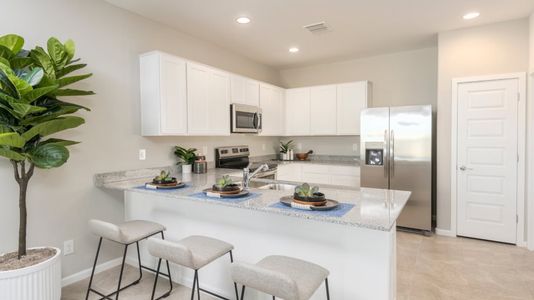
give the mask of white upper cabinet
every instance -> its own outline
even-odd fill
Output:
[[[231,75],[231,96],[230,103],[236,103],[255,106],[260,106],[260,82],[237,75]]]
[[[336,85],[328,85],[324,86],[316,86],[310,88],[310,135],[336,135],[337,131],[336,113],[337,113]]]
[[[310,135],[310,88],[296,88],[286,90],[286,101],[285,105],[286,117],[286,135],[291,136],[295,136]]]
[[[151,52],[140,56],[140,83],[142,136],[187,135],[187,101],[186,78],[186,61],[173,56],[158,52]]]
[[[187,107],[188,115],[188,131],[190,135],[230,135],[230,115],[229,111],[230,107],[230,79],[229,74],[203,65],[187,62],[187,95],[188,103]]]
[[[361,111],[367,107],[370,100],[370,83],[366,81],[342,84],[337,85],[337,135],[360,135],[360,117]]]
[[[283,89],[267,84],[260,84],[260,106],[262,110],[262,130],[260,135],[269,136],[283,136],[285,132],[285,94]]]

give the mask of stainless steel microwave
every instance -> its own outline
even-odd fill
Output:
[[[239,104],[231,104],[231,133],[260,133],[262,129],[262,112],[261,108],[254,106]]]

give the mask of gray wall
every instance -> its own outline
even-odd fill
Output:
[[[450,193],[451,161],[450,157],[451,137],[451,79],[458,77],[485,75],[527,71],[529,56],[529,31],[527,19],[512,21],[459,30],[440,33],[438,44],[439,51],[438,114],[437,181],[437,227],[446,230],[450,229],[451,197]]]
[[[139,135],[139,90],[138,53],[158,49],[278,85],[278,72],[220,48],[114,7],[102,1],[65,0],[29,1],[7,0],[2,2],[3,17],[0,21],[2,33],[16,33],[26,37],[27,47],[32,47],[36,44],[45,45],[48,36],[56,36],[62,40],[71,38],[77,42],[78,54],[90,66],[86,69],[95,75],[79,88],[95,90],[95,96],[69,100],[89,106],[94,111],[83,114],[87,121],[86,125],[63,135],[63,137],[84,142],[73,147],[69,162],[63,168],[46,171],[38,170],[30,185],[28,198],[29,214],[29,246],[48,245],[62,247],[64,240],[75,239],[75,255],[64,257],[63,276],[69,275],[90,267],[97,241],[87,230],[87,222],[91,217],[119,223],[123,218],[122,196],[118,193],[100,190],[93,186],[93,174],[101,172],[169,165],[175,162],[170,151],[172,145],[179,144],[190,146],[209,146],[211,155],[214,146],[249,143],[256,154],[274,153],[278,142],[277,138],[218,137],[186,138],[144,138]],[[0,253],[16,249],[18,221],[17,190],[10,164],[0,159],[0,189],[2,193],[0,215]],[[105,247],[103,261],[118,256],[117,249]],[[139,148],[147,149],[148,160],[141,162],[137,158]]]

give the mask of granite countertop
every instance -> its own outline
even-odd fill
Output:
[[[356,160],[325,160],[321,159],[303,160],[305,161],[299,160],[282,160],[272,159],[274,160],[262,161],[264,163],[276,163],[280,165],[289,164],[298,164],[296,163],[305,164],[317,164],[326,165],[347,166],[360,166],[360,164],[359,160],[355,159]]]
[[[186,188],[169,191],[163,191],[140,189],[139,187],[150,181],[158,171],[166,168],[153,168],[140,170],[116,172],[95,175],[95,184],[99,187],[109,189],[140,193],[156,194],[162,197],[172,198],[178,201],[187,200],[197,202],[201,201],[211,205],[221,205],[233,207],[240,209],[247,209],[318,221],[383,231],[389,231],[395,223],[410,196],[410,192],[403,191],[362,188],[358,189],[352,188],[321,185],[321,191],[329,198],[340,202],[356,205],[342,217],[331,217],[326,215],[312,214],[291,209],[281,209],[270,206],[278,202],[281,197],[289,195],[292,191],[267,190],[251,188],[251,192],[259,193],[260,196],[239,203],[222,201],[218,199],[203,199],[193,198],[189,196],[211,186],[217,178],[236,171],[231,169],[211,169],[205,174],[192,174],[188,175],[174,174],[178,179],[183,181],[188,185]],[[265,180],[254,180],[255,182],[274,183],[292,183],[288,182]],[[169,170],[174,169],[169,166]]]

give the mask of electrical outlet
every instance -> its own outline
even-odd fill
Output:
[[[144,149],[140,149],[139,152],[139,160],[146,160],[146,150]]]
[[[302,143],[298,143],[297,146],[297,148],[300,152],[302,149]]]
[[[64,247],[63,251],[65,256],[70,255],[74,253],[74,240],[66,240],[68,241],[64,241]]]
[[[359,148],[359,144],[354,143],[353,145],[352,143],[352,150],[356,152],[357,152]]]
[[[265,151],[266,149],[266,144],[262,144],[262,150]]]

